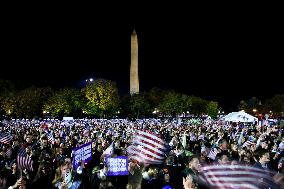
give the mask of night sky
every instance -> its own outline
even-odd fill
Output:
[[[54,15],[50,14],[44,16],[31,14],[29,16],[7,15],[2,21],[0,78],[41,86],[64,87],[62,86],[83,87],[85,79],[92,77],[110,79],[117,83],[120,93],[125,95],[129,90],[130,44],[130,36],[134,26],[138,35],[139,47],[139,67],[140,91],[146,91],[153,87],[172,89],[183,93],[196,95],[205,98],[219,101],[226,110],[233,110],[240,100],[255,96],[261,99],[271,97],[277,93],[284,93],[283,71],[280,67],[283,62],[283,45],[283,29],[276,15],[266,14],[262,16],[242,12],[226,13],[194,14],[178,11],[173,14],[163,10],[150,12],[142,11],[128,14],[129,18],[117,14],[107,17],[103,15],[98,16],[87,11],[76,12],[71,16],[67,14]]]

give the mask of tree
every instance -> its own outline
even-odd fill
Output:
[[[240,110],[244,110],[245,112],[248,108],[248,105],[246,101],[242,100],[241,100],[239,105],[238,108]]]
[[[51,88],[37,88],[33,86],[22,90],[11,93],[8,95],[6,95],[2,102],[2,107],[8,115],[19,117],[32,118],[32,117],[41,115],[42,108],[44,103],[51,94],[52,92]]]
[[[69,88],[65,88],[54,93],[47,101],[44,105],[43,110],[43,111],[48,112],[53,116],[68,116],[78,114],[78,112],[81,112],[81,108],[83,103],[82,100],[82,95],[80,91],[75,89]]]
[[[5,95],[11,92],[15,91],[15,87],[13,83],[11,81],[7,80],[0,79],[0,96]]]
[[[253,97],[249,99],[245,101],[245,100],[240,101],[239,107],[238,105],[239,110],[243,110],[248,113],[251,114],[256,114],[256,112],[261,113],[263,112],[263,107],[260,100],[255,97]]]
[[[153,88],[146,93],[146,97],[150,104],[152,109],[153,110],[159,106],[159,105],[162,101],[164,97],[165,93],[166,92],[161,89],[156,87]]]
[[[272,114],[277,117],[279,116],[283,116],[284,114],[284,95],[277,94],[276,96],[275,94],[275,96],[271,98],[266,100],[264,104],[264,106],[267,114],[269,111],[270,113],[274,113]]]
[[[16,99],[16,95],[14,93],[10,93],[6,95],[2,95],[0,103],[2,111],[3,111],[3,113],[9,116],[13,114],[16,104],[17,100]]]
[[[132,111],[132,117],[138,118],[140,117],[144,117],[151,114],[151,106],[149,102],[148,103],[146,96],[142,94],[135,94],[130,97],[129,105],[130,111],[131,113]]]
[[[207,109],[206,111],[208,115],[212,118],[217,118],[218,112],[219,111],[218,102],[210,101],[207,103]]]
[[[99,117],[108,116],[114,115],[117,111],[119,106],[119,101],[118,90],[115,83],[111,81],[102,79],[98,79],[91,83],[87,84],[87,85],[82,91],[87,100],[87,104],[84,108],[84,112],[85,111],[89,114],[91,114],[99,116]]]
[[[188,98],[191,98],[192,105],[191,106],[190,112],[195,115],[201,115],[206,112],[207,108],[207,104],[206,100],[201,99],[200,97],[191,96]]]
[[[125,95],[123,95],[120,100],[120,116],[125,117],[133,117],[132,112],[131,112],[129,103],[131,98],[131,95],[127,94]]]
[[[192,105],[192,99],[191,97],[184,94],[182,94],[181,97],[181,111],[183,112],[187,112],[191,109]]]
[[[170,115],[173,117],[175,117],[179,114],[182,113],[182,104],[181,95],[173,91],[170,91],[166,93],[162,101],[159,106],[159,109],[163,114]]]
[[[14,95],[15,91],[15,87],[13,83],[11,81],[7,80],[0,79],[0,113],[1,115],[6,114],[10,114],[12,110],[12,101],[13,103],[12,96]]]

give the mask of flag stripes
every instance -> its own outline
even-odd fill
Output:
[[[27,156],[29,155],[26,154],[25,148],[21,148],[19,151],[18,155],[17,156],[17,163],[20,169],[26,169],[32,171],[33,171],[33,162],[31,158]]]
[[[5,144],[9,144],[12,140],[13,138],[14,137],[9,134],[5,134],[1,136],[0,137],[0,142]]]
[[[273,183],[273,180],[271,176],[271,173],[266,171],[262,169],[240,165],[213,165],[211,166],[206,166],[202,168],[202,172],[201,172],[203,176],[202,180],[205,180],[211,188],[222,189],[234,189],[238,188],[247,189],[257,189],[261,188],[259,184],[261,180],[262,182],[262,186],[269,186],[269,184]]]
[[[164,152],[166,149],[165,144],[166,146],[166,142],[160,138],[155,134],[149,133],[142,131],[139,130],[134,133],[133,139],[133,143],[132,145],[128,147],[127,151],[130,157],[137,160],[137,161],[149,164],[158,164],[163,163],[164,157]]]
[[[218,150],[216,148],[212,148],[209,153],[207,157],[213,160],[215,160],[218,153]]]
[[[48,138],[48,142],[50,142],[52,144],[56,143],[55,142],[55,140],[52,134],[48,134],[47,137]]]
[[[8,148],[5,153],[5,157],[6,155],[9,159],[11,157],[12,153],[12,149],[10,148]]]

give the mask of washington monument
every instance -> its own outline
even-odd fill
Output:
[[[139,84],[138,67],[138,42],[137,35],[134,29],[131,35],[131,58],[130,75],[130,93],[131,95],[140,93],[139,92]]]

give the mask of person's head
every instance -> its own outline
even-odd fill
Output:
[[[268,163],[270,160],[270,155],[268,151],[264,149],[261,149],[258,153],[259,158],[259,162],[262,163]]]
[[[72,167],[72,162],[71,158],[65,158],[65,162],[64,160],[65,163],[68,167],[69,168],[71,169]]]
[[[43,147],[47,147],[48,144],[48,140],[46,136],[45,136],[41,138],[41,146]]]
[[[46,163],[42,163],[39,167],[40,170],[42,174],[46,174],[45,175],[50,173],[50,170],[47,164]]]
[[[158,169],[156,168],[149,168],[148,173],[149,177],[154,178],[156,178],[158,173]]]
[[[25,150],[26,150],[26,154],[30,155],[32,153],[32,149],[29,145]]]
[[[166,164],[168,165],[172,165],[174,162],[174,157],[171,155],[167,157],[166,160]]]
[[[232,143],[231,146],[232,151],[237,151],[237,147],[238,148],[236,143]]]
[[[194,156],[190,156],[188,159],[188,164],[189,168],[190,168],[195,171],[199,171],[200,169],[200,162],[197,156],[193,155]]]
[[[33,138],[31,134],[29,132],[26,136],[26,139],[25,139],[27,143],[32,143]]]
[[[220,148],[223,150],[227,150],[228,146],[228,144],[226,140],[224,139],[223,139],[220,144]]]
[[[251,164],[250,157],[246,156],[242,156],[244,157],[242,159],[244,164],[250,165]]]
[[[261,145],[262,149],[268,149],[268,142],[265,140],[261,142]]]
[[[217,155],[218,163],[222,165],[225,165],[229,163],[229,158],[227,154],[225,153],[221,153]]]
[[[69,164],[67,162],[63,162],[60,167],[61,175],[62,177],[66,176],[64,175],[71,170]]]

